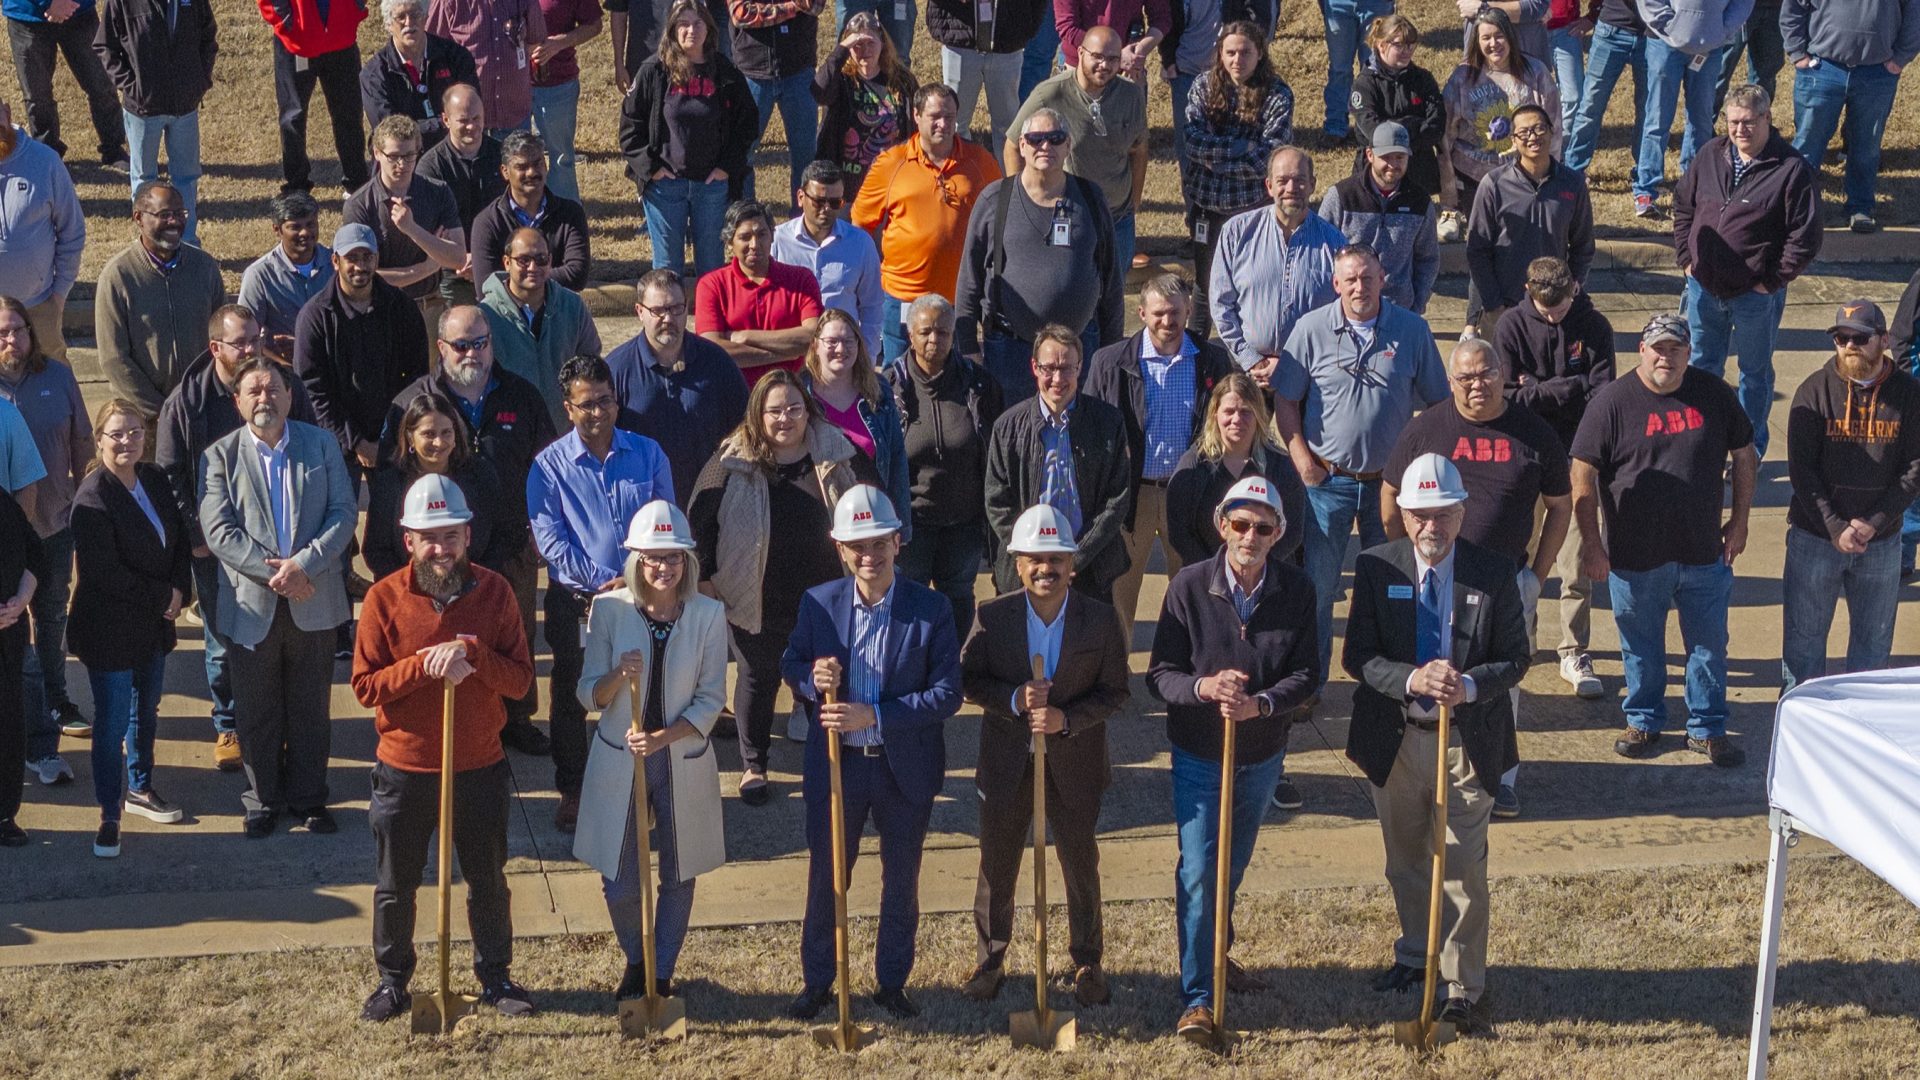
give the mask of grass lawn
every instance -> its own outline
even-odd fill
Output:
[[[1393,1044],[1390,1023],[1417,1008],[1417,998],[1373,995],[1365,981],[1388,959],[1393,919],[1384,886],[1252,897],[1240,906],[1238,959],[1273,983],[1272,991],[1229,1000],[1231,1023],[1253,1034],[1227,1066],[1170,1034],[1178,997],[1169,903],[1109,905],[1106,929],[1114,1002],[1079,1012],[1080,1051],[1055,1058],[1010,1047],[1007,1013],[1031,1005],[1031,955],[1023,927],[999,1001],[982,1007],[957,992],[972,963],[971,919],[948,915],[923,922],[913,990],[925,1014],[909,1024],[887,1023],[860,997],[855,1008],[883,1037],[850,1063],[820,1050],[779,1010],[798,983],[796,924],[694,932],[680,966],[693,1033],[686,1044],[650,1049],[620,1040],[610,998],[621,960],[608,935],[519,941],[514,976],[534,991],[542,1013],[514,1023],[488,1013],[450,1041],[407,1039],[402,1020],[377,1029],[354,1018],[374,975],[366,948],[0,971],[0,1076],[210,1078],[657,1074],[670,1077],[989,1076],[1508,1077],[1729,1077],[1743,1069],[1764,868],[1750,865],[1496,881],[1489,1030],[1421,1061]],[[1920,1077],[1920,911],[1852,861],[1807,859],[1791,876],[1773,1055],[1777,1077]],[[873,922],[854,924],[854,988],[869,991]],[[456,977],[470,991],[467,949],[456,945]],[[431,893],[422,893],[422,928],[431,927]],[[1055,908],[1055,943],[1064,941],[1064,913]]]
[[[248,0],[216,0],[221,39],[215,86],[203,107],[202,244],[220,259],[233,289],[245,265],[271,245],[263,214],[280,181],[269,32]],[[583,98],[579,123],[580,182],[594,230],[595,278],[630,281],[649,260],[637,198],[617,151],[618,101],[611,79],[609,44],[605,35],[583,47]],[[92,138],[80,93],[63,67],[56,81],[72,171],[87,209],[90,237],[80,279],[89,283],[112,254],[132,240],[124,177],[107,173],[91,160]],[[1303,137],[1318,132],[1324,117],[1325,46],[1316,5],[1288,0],[1273,47],[1275,65],[1296,96],[1295,128]],[[1154,157],[1139,225],[1142,250],[1162,255],[1184,254],[1180,190],[1171,155],[1170,92],[1154,73],[1149,95]],[[1907,78],[1893,108],[1881,173],[1879,219],[1887,225],[1920,223],[1920,124],[1920,93]],[[1617,233],[1650,236],[1669,231],[1665,225],[1633,219],[1628,196],[1630,81],[1624,79],[1614,95],[1601,148],[1591,169],[1597,223]],[[1443,83],[1459,55],[1460,30],[1453,0],[1403,0],[1399,7],[1422,27],[1425,39],[1417,59]],[[333,163],[323,98],[316,93],[310,119],[310,140],[326,235],[337,225],[338,169]],[[777,113],[757,162],[759,190],[776,198],[785,185],[785,150]],[[1314,153],[1322,190],[1349,171],[1352,151]],[[913,67],[922,79],[939,77],[938,49],[923,31],[916,40]],[[1791,133],[1791,67],[1781,77],[1775,122]],[[1840,221],[1839,169],[1829,162],[1825,186],[1830,225]],[[10,65],[3,65],[0,87],[21,121],[25,113]],[[363,55],[386,42],[377,14],[361,26]],[[820,35],[823,52],[833,46],[830,28]],[[1677,133],[1667,168],[1677,169]],[[987,122],[984,101],[977,118],[981,131]]]

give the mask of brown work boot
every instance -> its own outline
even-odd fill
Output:
[[[1097,965],[1082,965],[1075,972],[1074,999],[1081,1005],[1090,1007],[1108,1003],[1112,996],[1102,969]]]
[[[1227,963],[1227,986],[1233,993],[1255,993],[1271,989],[1267,982],[1249,972],[1229,957]]]
[[[983,1002],[992,1000],[996,997],[1004,977],[1002,969],[998,966],[990,967],[983,965],[975,970],[962,986],[962,993],[971,1000]]]
[[[228,731],[217,734],[213,755],[214,763],[218,771],[227,772],[239,771],[242,764],[241,748],[236,733]]]
[[[1182,1012],[1177,1025],[1177,1032],[1180,1036],[1197,1043],[1209,1043],[1212,1039],[1214,1028],[1213,1016],[1210,1008],[1206,1006],[1194,1006]]]
[[[581,797],[577,794],[562,794],[554,818],[555,827],[561,832],[571,834],[576,829]]]
[[[1636,759],[1648,757],[1654,754],[1661,737],[1659,733],[1651,732],[1637,727],[1629,726],[1615,742],[1614,749],[1619,756]]]
[[[1691,737],[1687,738],[1687,746],[1690,751],[1706,756],[1713,765],[1725,768],[1737,767],[1745,762],[1746,754],[1733,744],[1730,738],[1723,735],[1700,739]]]

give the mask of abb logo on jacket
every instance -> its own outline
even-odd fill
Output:
[[[1462,436],[1458,439],[1451,456],[1453,461],[1489,462],[1504,463],[1512,460],[1512,444],[1509,438],[1470,438]]]
[[[1677,409],[1649,412],[1644,433],[1647,437],[1667,435],[1677,435],[1688,431],[1697,430],[1704,426],[1705,418],[1696,408],[1689,406],[1683,410]]]

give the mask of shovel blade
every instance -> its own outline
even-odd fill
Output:
[[[648,995],[619,1002],[618,1016],[622,1034],[625,1039],[653,1040],[684,1040],[687,1034],[685,1002],[677,998]]]
[[[1077,1022],[1073,1014],[1049,1010],[1044,1016],[1034,1009],[1010,1014],[1010,1037],[1015,1046],[1035,1048],[1050,1052],[1069,1052],[1075,1049],[1077,1041]]]
[[[817,1045],[843,1053],[854,1053],[873,1040],[873,1029],[858,1025],[834,1023],[811,1028],[811,1035]]]
[[[440,992],[413,994],[410,1015],[410,1033],[420,1035],[447,1035],[452,1033],[463,1020],[469,1018],[478,1004],[478,999],[470,995],[449,993],[443,998]]]
[[[1426,1050],[1432,1050],[1457,1040],[1457,1030],[1452,1022],[1438,1021],[1422,1024],[1419,1020],[1397,1021],[1394,1025],[1394,1039],[1399,1045]]]

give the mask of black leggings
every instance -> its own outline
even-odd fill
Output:
[[[760,634],[750,634],[735,626],[733,634],[735,659],[738,664],[734,711],[741,728],[739,746],[744,769],[767,770],[775,703],[781,686],[780,661],[793,630],[787,626],[765,627]]]

